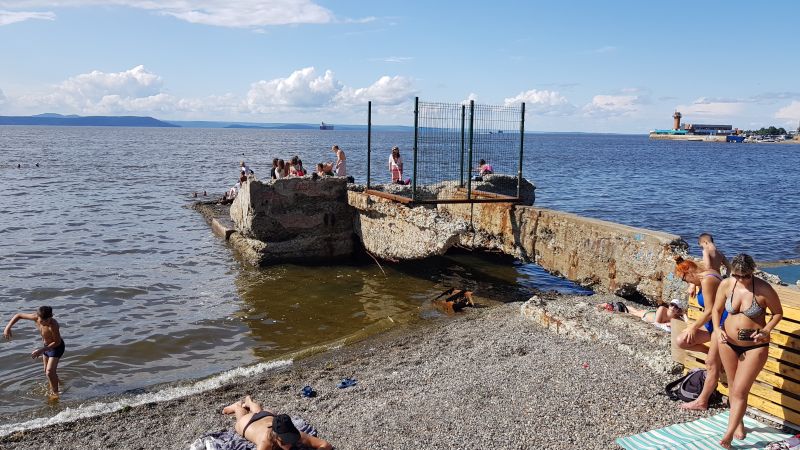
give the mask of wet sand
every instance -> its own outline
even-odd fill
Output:
[[[556,333],[523,317],[518,302],[490,308],[468,309],[458,317],[432,321],[392,331],[356,344],[313,356],[276,371],[186,398],[131,408],[106,415],[0,437],[0,448],[19,449],[63,448],[68,449],[184,449],[204,433],[232,427],[233,421],[220,413],[221,408],[248,393],[265,406],[305,418],[339,449],[472,448],[612,448],[614,438],[697,418],[710,413],[683,412],[663,394],[663,386],[675,376],[652,368],[648,364],[619,350],[618,342],[582,340],[567,333]],[[592,304],[608,300],[604,296],[574,297],[553,295],[548,300],[551,308],[591,316],[601,327],[608,312],[596,311]],[[631,346],[653,339],[651,326],[628,316],[614,315],[613,320],[636,332],[618,338]],[[336,384],[346,376],[359,380],[355,388],[337,389]],[[308,383],[320,394],[315,398],[302,398],[298,392]]]

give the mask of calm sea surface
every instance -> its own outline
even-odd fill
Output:
[[[340,338],[390,318],[400,323],[438,315],[427,301],[448,286],[469,286],[488,301],[524,300],[532,288],[581,291],[533,266],[495,257],[457,254],[413,264],[384,264],[385,276],[371,260],[332,267],[277,266],[259,270],[242,265],[224,242],[213,236],[201,215],[187,208],[193,191],[220,194],[235,181],[239,161],[245,159],[260,177],[266,177],[272,158],[300,155],[307,168],[334,157],[328,148],[336,142],[347,152],[349,173],[364,182],[365,132],[190,129],[0,127],[0,327],[17,311],[31,312],[41,304],[53,305],[68,348],[58,371],[66,387],[60,407],[44,405],[45,388],[41,365],[27,356],[39,341],[31,322],[17,323],[12,341],[0,343],[0,417],[31,408],[44,415],[92,397],[136,390],[158,383],[201,377],[246,364],[273,359],[294,350]],[[534,134],[526,136],[524,175],[537,184],[537,205],[682,235],[691,243],[699,232],[713,232],[720,248],[730,255],[744,250],[763,260],[800,257],[800,196],[800,145],[745,145],[652,141],[643,136]],[[387,152],[392,145],[399,145],[409,161],[410,133],[380,133],[373,137],[373,148]]]

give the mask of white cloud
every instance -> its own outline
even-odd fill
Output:
[[[478,95],[474,93],[470,93],[465,100],[462,100],[461,103],[463,105],[469,105],[471,101],[478,102]]]
[[[706,118],[721,118],[739,115],[744,109],[744,103],[733,99],[719,99],[700,97],[689,105],[677,105],[676,110],[681,112],[684,117],[696,123]]]
[[[413,58],[412,57],[391,56],[377,59],[378,62],[379,61],[390,63],[404,63],[413,60]]]
[[[639,111],[642,100],[639,95],[595,95],[591,103],[584,106],[583,110],[585,115],[589,116],[610,117],[630,115]]]
[[[246,98],[248,109],[253,112],[269,112],[279,108],[312,107],[321,107],[329,104],[334,97],[342,90],[342,84],[335,80],[333,72],[328,70],[321,76],[316,76],[315,67],[307,67],[293,72],[289,77],[275,79],[268,81],[262,80],[252,84]]]
[[[795,124],[800,120],[800,101],[795,100],[788,105],[778,110],[775,114],[775,118],[790,121]]]
[[[612,53],[617,51],[617,47],[613,46],[604,46],[591,51],[594,53],[599,54],[603,54]]]
[[[406,77],[400,76],[382,76],[374,83],[368,87],[364,88],[356,88],[344,87],[334,100],[339,106],[354,105],[364,105],[371,100],[375,104],[386,106],[395,106],[406,102],[414,96],[415,92],[412,81]]]
[[[24,21],[29,20],[55,20],[55,14],[51,12],[37,12],[15,11],[0,10],[0,26],[2,26]]]
[[[333,22],[334,16],[329,10],[309,0],[239,0],[235,1],[217,0],[165,0],[161,1],[143,0],[59,0],[54,1],[36,0],[3,1],[0,6],[11,9],[32,8],[46,8],[50,9],[66,7],[100,6],[104,5],[119,6],[148,10],[167,15],[192,23],[226,27],[249,28],[262,26],[312,23],[316,24]]]
[[[113,104],[123,104],[132,99],[152,97],[161,93],[162,81],[159,76],[149,72],[141,65],[123,72],[109,73],[95,71],[70,78],[52,88],[49,93],[28,95],[20,97],[19,101],[24,105],[37,105],[41,107],[77,111],[84,113],[109,112],[108,108]]]
[[[365,106],[367,101],[372,100],[377,110],[389,113],[404,112],[415,92],[411,80],[401,76],[383,76],[370,86],[363,88],[347,87],[336,79],[332,71],[327,70],[320,76],[313,67],[296,70],[287,77],[254,82],[244,97],[230,94],[200,98],[181,98],[165,92],[163,79],[158,75],[148,71],[141,65],[129,70],[109,73],[98,71],[77,75],[51,87],[45,92],[11,95],[7,98],[0,90],[0,105],[17,113],[33,114],[48,111],[86,115],[150,115],[173,118],[181,117],[202,118],[216,117],[230,120],[244,117],[264,119],[267,115],[274,120],[286,120],[289,112],[295,121],[309,113],[316,113],[324,109],[337,111],[343,115],[352,113],[359,107]]]
[[[524,102],[526,103],[526,113],[531,114],[557,116],[562,116],[572,114],[576,108],[563,96],[556,91],[542,90],[533,89],[518,94],[517,96],[509,98],[505,98],[504,102],[505,106],[515,105]]]

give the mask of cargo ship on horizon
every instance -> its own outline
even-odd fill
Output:
[[[329,124],[324,123],[326,122],[321,122],[321,124],[319,128],[321,130],[333,130],[334,128],[334,126]]]

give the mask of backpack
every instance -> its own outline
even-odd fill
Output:
[[[668,397],[672,400],[680,400],[685,402],[695,401],[702,391],[706,377],[706,369],[695,368],[691,370],[685,375],[671,382],[665,387],[665,391]],[[709,403],[712,403],[710,398]]]

